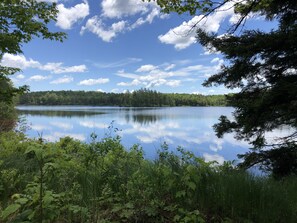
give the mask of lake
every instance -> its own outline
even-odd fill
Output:
[[[30,128],[26,133],[29,137],[37,137],[41,136],[48,141],[56,141],[65,136],[70,136],[76,139],[88,142],[91,140],[90,133],[95,133],[100,138],[111,133],[121,135],[124,147],[129,148],[134,144],[140,144],[143,148],[145,152],[145,157],[152,159],[156,157],[156,152],[165,141],[171,150],[173,150],[180,146],[187,150],[191,151],[196,155],[203,157],[208,161],[215,160],[221,163],[225,160],[232,160],[237,159],[237,153],[245,153],[248,149],[249,145],[245,142],[238,141],[234,139],[232,134],[227,134],[221,139],[216,137],[212,127],[217,122],[221,114],[231,118],[233,108],[229,107],[172,107],[150,108],[102,107],[70,106],[18,106],[17,108],[20,115],[25,118]]]

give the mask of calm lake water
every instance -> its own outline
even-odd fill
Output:
[[[91,133],[96,133],[101,138],[110,133],[108,127],[112,125],[113,130],[122,137],[123,144],[128,148],[135,144],[140,144],[143,148],[145,152],[145,156],[152,159],[156,157],[156,152],[165,141],[172,150],[179,146],[191,151],[207,160],[217,160],[220,164],[225,160],[232,160],[237,159],[237,154],[247,152],[249,145],[245,142],[236,141],[231,134],[227,134],[222,140],[216,137],[212,127],[217,122],[220,115],[225,115],[231,118],[233,108],[229,107],[185,107],[139,108],[101,107],[58,106],[18,106],[19,114],[26,118],[27,123],[31,128],[26,132],[29,137],[35,137],[41,136],[48,141],[55,141],[64,136],[69,136],[84,141],[89,142]]]

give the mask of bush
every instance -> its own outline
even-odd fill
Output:
[[[281,182],[268,177],[257,177],[233,167],[230,162],[220,166],[213,162],[208,163],[181,148],[177,148],[178,154],[169,151],[166,143],[162,146],[155,160],[146,160],[140,146],[135,145],[128,150],[123,147],[120,137],[107,136],[99,141],[96,135],[92,135],[93,141],[88,144],[66,137],[55,143],[45,142],[41,139],[33,140],[28,139],[22,134],[9,132],[0,135],[0,193],[1,198],[0,207],[2,222],[153,222],[293,222],[297,217],[297,182],[296,177],[284,178]]]

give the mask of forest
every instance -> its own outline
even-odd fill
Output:
[[[25,93],[19,97],[19,104],[22,105],[79,105],[102,106],[131,106],[135,107],[178,106],[227,106],[227,98],[223,95],[206,95],[188,94],[166,93],[161,93],[154,90],[146,89],[141,89],[132,92],[120,93],[108,93],[92,91],[45,91]]]

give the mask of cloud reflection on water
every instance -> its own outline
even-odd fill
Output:
[[[51,111],[47,108],[42,111],[42,107],[36,107],[29,109],[19,111],[28,118],[28,123],[32,123],[32,128],[28,133],[31,137],[36,137],[36,131],[42,131],[43,137],[49,141],[57,141],[61,137],[69,136],[82,141],[90,141],[90,133],[95,133],[102,138],[109,132],[108,128],[113,122],[113,128],[122,130],[113,134],[122,135],[122,142],[128,148],[137,142],[144,148],[145,152],[148,156],[153,157],[160,145],[165,141],[173,149],[179,146],[192,151],[196,154],[200,155],[209,160],[215,160],[220,161],[236,158],[236,154],[246,150],[249,145],[245,142],[236,141],[231,134],[227,134],[223,139],[218,139],[212,129],[212,125],[216,123],[220,115],[225,115],[230,116],[233,109],[224,107],[186,107],[164,108],[129,108],[103,107],[53,107]]]

